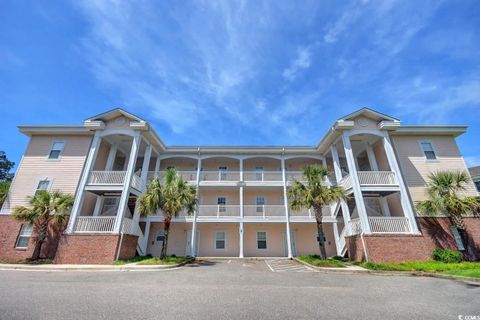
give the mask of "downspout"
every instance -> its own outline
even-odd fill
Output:
[[[118,246],[116,257],[115,261],[116,260],[119,260],[119,257],[122,246],[124,233],[121,230],[120,235],[121,235],[120,238],[120,242]]]

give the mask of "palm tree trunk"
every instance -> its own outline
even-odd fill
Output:
[[[32,255],[32,260],[37,260],[40,258],[42,246],[46,238],[48,226],[48,221],[42,223],[38,229],[37,233],[38,233],[36,241],[35,248]]]
[[[319,248],[320,256],[321,259],[325,259],[327,258],[325,246],[324,235],[322,217],[323,219],[322,212],[322,208],[321,206],[319,207],[314,207],[315,216],[317,225],[317,231]]]
[[[164,259],[167,255],[168,240],[170,224],[171,220],[170,218],[165,218],[164,221],[164,239],[161,252],[160,259]]]

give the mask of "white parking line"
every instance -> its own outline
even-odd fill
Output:
[[[315,272],[315,270],[291,260],[287,260],[281,259],[283,260],[265,260],[265,262],[272,272]]]

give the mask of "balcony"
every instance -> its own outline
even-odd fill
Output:
[[[198,205],[197,220],[240,220],[240,206],[236,205]]]
[[[283,178],[282,171],[244,171],[243,175],[243,179],[247,185],[263,185],[270,184],[279,185],[283,185]]]
[[[195,171],[177,171],[177,176],[181,177],[186,181],[193,184],[196,184],[197,176],[197,172]],[[155,175],[156,176],[157,176],[160,182],[163,182],[167,171],[160,171],[156,173],[153,171],[149,171],[148,175],[147,176],[147,183],[151,181]]]
[[[125,182],[126,175],[127,171],[91,171],[91,172],[87,181],[87,189],[110,190],[118,190],[122,189]],[[135,174],[132,177],[131,186],[137,190],[142,192],[143,185],[142,180],[139,175]]]
[[[225,171],[219,170],[221,171],[200,171],[200,185],[217,185],[236,186],[240,178],[240,171]]]
[[[244,220],[252,220],[256,221],[263,220],[273,220],[286,221],[285,208],[283,205],[244,205]]]
[[[358,176],[359,182],[362,189],[367,191],[371,190],[388,189],[398,189],[398,183],[394,172],[390,171],[359,171]],[[339,185],[347,190],[352,189],[352,178],[349,173],[339,181]]]

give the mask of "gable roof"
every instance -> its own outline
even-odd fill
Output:
[[[361,115],[364,115],[368,117],[378,121],[383,120],[398,122],[400,121],[400,120],[374,110],[367,107],[365,107],[358,110],[339,119],[340,120],[350,120]]]
[[[145,120],[129,112],[128,112],[121,108],[116,108],[103,113],[102,113],[90,118],[89,118],[84,121],[110,120],[122,115],[129,119],[142,122],[146,122]]]

